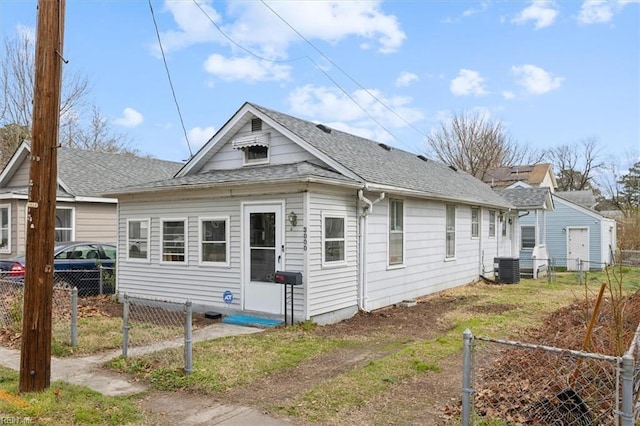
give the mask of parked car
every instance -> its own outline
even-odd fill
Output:
[[[116,259],[116,245],[99,242],[57,242],[54,248],[54,283],[71,287],[77,287],[79,296],[84,296],[100,294],[109,294],[115,291],[113,283],[113,271]],[[0,260],[0,272],[4,278],[16,281],[24,281],[26,261],[24,253],[12,259]]]

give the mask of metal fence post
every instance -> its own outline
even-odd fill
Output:
[[[634,360],[632,356],[627,354],[622,357],[622,375],[621,379],[622,383],[622,404],[620,416],[622,426],[634,426],[634,392],[633,388],[634,374]]]
[[[579,284],[582,285],[583,283],[583,262],[579,257],[578,260],[578,276]]]
[[[71,299],[71,341],[70,343],[72,347],[77,346],[78,324],[78,290],[75,286],[71,291],[70,295]]]
[[[186,315],[185,316],[185,373],[188,375],[193,372],[192,363],[192,304],[191,300],[187,300],[185,306]]]
[[[102,265],[99,265],[99,293],[101,296],[104,292],[103,291],[103,273],[104,269]]]
[[[122,356],[127,357],[128,342],[129,336],[129,301],[128,296],[125,292],[123,295],[123,328],[122,351]]]
[[[473,346],[472,340],[473,336],[470,330],[466,329],[463,334],[463,369],[462,392],[462,426],[470,426],[471,406],[471,395],[473,391],[471,387],[472,354]]]

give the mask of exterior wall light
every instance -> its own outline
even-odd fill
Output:
[[[296,212],[291,211],[288,216],[288,220],[292,227],[295,227],[297,224],[297,215],[294,213]]]

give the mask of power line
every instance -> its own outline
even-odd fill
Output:
[[[414,126],[369,90],[363,86],[336,63],[296,29],[292,25],[273,9],[263,0],[260,0],[262,4],[266,7],[302,39],[321,55],[355,84],[363,90],[384,107],[424,137],[428,137],[421,130]]]
[[[277,60],[263,57],[246,48],[237,42],[222,30],[202,7],[198,4],[196,0],[192,0],[207,18],[224,37],[236,46],[248,54],[261,60],[274,63],[280,63],[297,61],[303,59],[309,60],[315,68],[325,75],[338,89],[356,105],[374,122],[387,133],[410,150],[412,149],[395,135],[395,134],[388,129],[354,98],[334,79],[314,61],[307,55],[293,59],[287,60]],[[411,125],[385,104],[368,90],[358,83],[305,38],[287,22],[268,6],[264,4],[268,8],[297,34],[302,38],[338,69],[342,72],[373,98],[403,120],[406,123]]]
[[[174,101],[179,117],[182,128],[190,155],[189,158],[193,158],[193,155],[183,118],[172,81],[165,54],[162,44],[160,35],[154,11],[151,0],[148,1],[157,37],[164,64],[165,69],[168,79]]]

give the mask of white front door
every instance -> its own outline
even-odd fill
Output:
[[[284,286],[274,282],[275,271],[283,269],[284,262],[282,210],[282,204],[244,204],[243,223],[244,298],[244,310],[256,311],[275,314],[283,314],[283,306]]]
[[[588,261],[589,259],[589,235],[588,228],[568,228],[568,237],[567,247],[568,251],[567,256],[567,270],[574,271],[579,270],[579,260]],[[584,268],[588,270],[589,265],[585,263]]]

